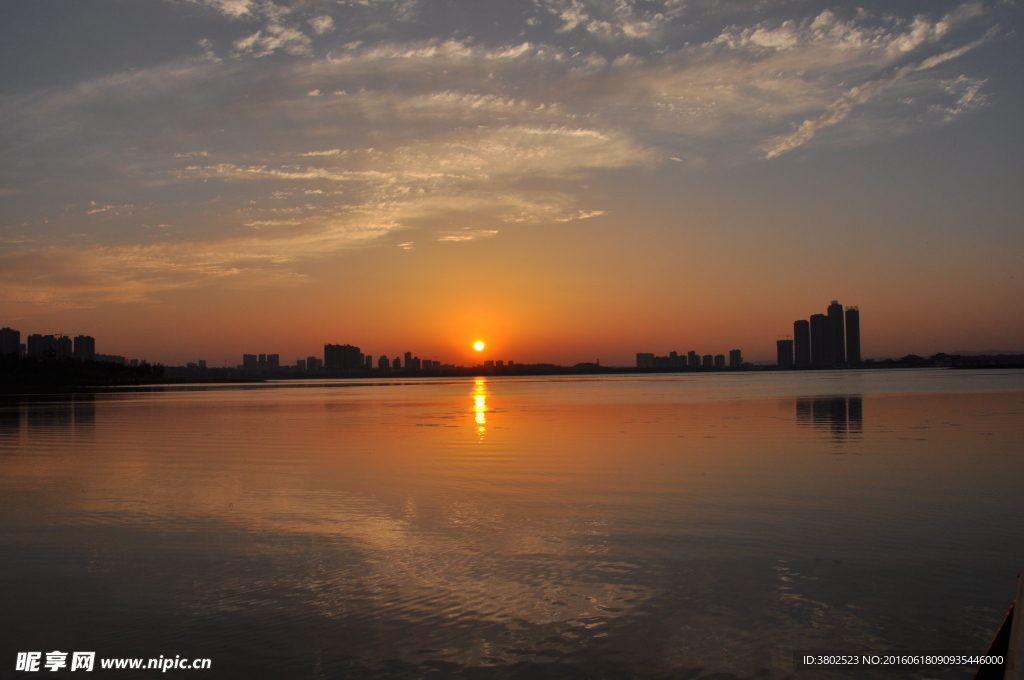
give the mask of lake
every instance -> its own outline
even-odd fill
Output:
[[[794,671],[793,650],[984,650],[1010,602],[1024,558],[1024,371],[887,370],[521,378],[351,380],[169,387],[0,401],[0,644],[7,673],[13,673],[17,652],[94,651],[97,657],[210,658],[211,670],[170,670],[168,675],[215,678],[782,678],[789,677],[970,678],[972,669]],[[160,670],[121,671],[115,677],[156,677]]]

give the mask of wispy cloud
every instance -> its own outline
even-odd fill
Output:
[[[909,75],[929,69],[956,58],[985,43],[994,36],[995,31],[989,31],[985,36],[968,44],[928,58],[919,62],[902,66],[890,73],[851,88],[830,104],[822,114],[815,119],[805,120],[796,131],[772,142],[766,150],[765,157],[771,159],[809,142],[821,129],[837,124],[844,120],[857,105],[865,103],[882,92],[896,85]],[[984,98],[978,93],[981,83],[975,83],[974,91],[969,94],[968,101],[982,102]]]

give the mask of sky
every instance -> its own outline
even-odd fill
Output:
[[[97,350],[174,365],[205,358],[211,366],[240,364],[242,353],[280,353],[282,364],[323,352],[323,343],[354,344],[373,356],[413,354],[461,365],[486,357],[521,362],[633,364],[636,352],[719,354],[739,347],[747,360],[770,360],[795,320],[823,312],[832,299],[860,308],[864,357],[995,349],[1024,351],[1024,190],[1024,14],[1015,0],[833,3],[804,0],[37,0],[0,3],[0,323],[30,333],[96,336]],[[474,357],[474,340],[488,345]]]

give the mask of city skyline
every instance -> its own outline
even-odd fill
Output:
[[[817,369],[850,368],[919,355],[910,353],[901,357],[862,356],[860,313],[859,305],[845,307],[834,299],[828,306],[825,314],[811,314],[809,319],[799,319],[793,322],[793,334],[776,341],[775,361],[760,359],[748,362],[741,349],[734,348],[725,353],[706,354],[692,350],[681,353],[673,350],[663,357],[651,352],[636,352],[634,361],[621,364],[605,362],[604,367],[667,370],[714,370],[775,366],[784,369]],[[379,371],[388,373],[427,370],[442,370],[540,365],[554,366],[601,365],[600,357],[594,362],[583,360],[562,363],[541,360],[525,362],[506,358],[497,359],[482,350],[491,349],[480,339],[470,345],[477,361],[464,364],[455,364],[407,351],[394,355],[363,352],[361,347],[349,344],[323,343],[322,355],[297,356],[293,362],[281,361],[281,353],[242,353],[240,364],[225,358],[222,364],[192,357],[178,364],[153,363],[192,370],[212,368],[229,368],[252,374],[272,374],[282,372],[304,373],[325,371],[329,373]],[[79,334],[74,339],[68,334],[21,334],[20,330],[4,326],[0,331],[0,353],[39,358],[69,358],[115,362],[133,366],[152,363],[147,359],[124,355],[96,353],[96,338]],[[1020,350],[991,350],[980,352],[960,350],[933,353],[939,355],[952,353],[1024,355]]]
[[[943,351],[1024,350],[1024,321],[1019,314],[1024,164],[1022,7],[1003,1],[864,3],[857,9],[818,0],[706,3],[562,0],[427,3],[420,0],[180,0],[127,5],[121,0],[75,3],[41,0],[0,6],[0,204],[0,324],[47,334],[69,331],[102,339],[108,351],[177,366],[201,357],[218,366],[253,350],[300,358],[318,353],[323,342],[350,342],[393,357],[407,351],[395,339],[415,339],[419,355],[461,365],[477,360],[470,343],[483,338],[493,354],[528,363],[631,365],[642,348],[742,348],[746,361],[772,361],[788,330],[778,320],[800,318],[826,295],[872,310],[863,331],[864,359]]]

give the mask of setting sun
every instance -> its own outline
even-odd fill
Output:
[[[477,341],[472,344],[474,345],[473,346],[474,350],[479,351],[478,352],[483,350],[486,344],[482,341]]]

